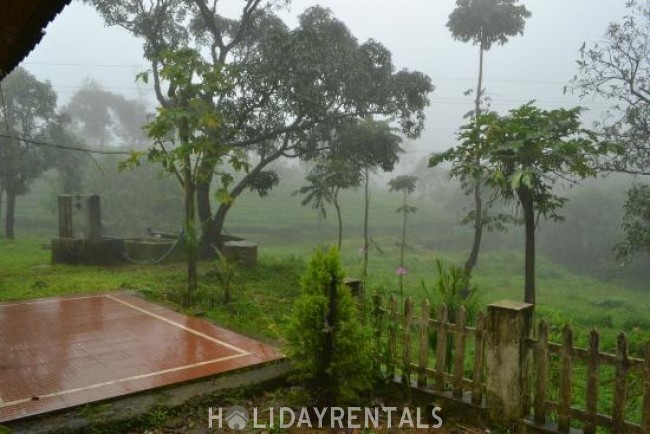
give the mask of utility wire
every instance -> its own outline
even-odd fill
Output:
[[[106,150],[90,149],[79,146],[66,145],[40,141],[18,136],[0,133],[0,138],[13,139],[18,140],[37,146],[47,147],[64,150],[84,152],[90,154],[113,155],[132,155],[134,151]]]

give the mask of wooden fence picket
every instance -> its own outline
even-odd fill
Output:
[[[573,334],[572,330],[569,326],[565,326],[563,333],[563,340],[561,352],[560,371],[560,385],[558,409],[558,431],[561,433],[568,433],[570,429],[571,407],[573,367]]]
[[[623,434],[625,430],[625,410],[627,383],[626,379],[628,368],[628,343],[625,333],[621,332],[617,338],[616,360],[617,358],[614,387],[614,400],[612,414],[612,434]]]
[[[534,419],[537,424],[544,424],[546,421],[546,403],[547,395],[548,373],[548,324],[544,319],[539,325],[538,338],[535,351],[535,358],[536,380],[533,404],[534,412]]]
[[[458,312],[454,335],[454,347],[453,396],[457,398],[461,398],[463,393],[464,365],[465,359],[465,336],[466,314],[466,310],[462,305]]]
[[[599,333],[595,330],[591,330],[588,350],[586,396],[584,434],[595,434],[597,425],[596,422],[599,379]]]
[[[395,366],[397,362],[397,314],[398,316],[397,300],[395,295],[391,295],[389,302],[389,321],[388,358],[389,358],[388,365],[389,375],[394,378],[395,372]]]
[[[407,297],[404,303],[403,328],[402,357],[402,378],[403,384],[410,384],[411,360],[411,327],[413,312],[413,303],[411,298]]]
[[[425,299],[422,303],[419,333],[419,370],[417,382],[418,387],[426,387],[427,383],[427,378],[426,371],[428,364],[429,333],[430,309],[429,301]]]
[[[445,326],[447,322],[448,314],[447,307],[444,303],[439,306],[437,314],[437,335],[436,358],[435,370],[436,372],[436,382],[435,380],[436,388],[440,391],[444,391],[445,387],[446,358],[447,346],[446,333]]]
[[[485,337],[484,339],[485,327],[485,317],[482,311],[477,315],[477,322],[475,332],[474,363],[472,381],[473,379],[472,388],[472,403],[476,405],[480,405],[482,401],[483,387],[483,368]]]

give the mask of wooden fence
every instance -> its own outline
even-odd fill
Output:
[[[540,427],[548,425],[548,420],[556,420],[556,430],[560,433],[569,433],[573,421],[577,421],[585,434],[595,434],[598,427],[604,428],[613,433],[650,434],[650,342],[646,343],[644,359],[630,358],[628,340],[624,332],[618,335],[615,355],[600,351],[600,335],[595,329],[590,332],[588,349],[574,347],[572,329],[567,325],[562,332],[562,344],[548,342],[548,324],[543,320],[539,325],[537,339],[531,339],[527,342],[534,353],[533,379],[533,416],[526,423]],[[640,424],[626,420],[626,404],[629,397],[629,383],[633,375],[641,379],[642,399]],[[601,373],[607,365],[614,370],[611,394],[612,398],[611,414],[603,414],[598,407],[599,397],[603,391],[600,380]],[[557,394],[557,401],[551,401],[548,394],[550,363],[553,354],[559,359],[559,386]],[[574,394],[573,377],[577,362],[586,366],[586,384],[583,400]],[[584,408],[577,408],[576,401],[584,402]]]
[[[448,308],[441,303],[433,313],[429,301],[423,300],[417,310],[411,297],[406,299],[400,310],[396,296],[391,296],[386,306],[380,296],[374,296],[373,311],[378,341],[387,346],[386,370],[406,384],[443,396],[451,396],[459,402],[485,408],[492,414],[503,413],[504,401],[517,400],[517,396],[498,396],[509,394],[502,386],[504,375],[521,376],[511,380],[524,384],[521,410],[512,424],[521,426],[527,432],[569,433],[572,428],[580,427],[585,434],[595,434],[599,428],[618,434],[650,434],[650,342],[646,343],[644,360],[629,356],[628,341],[624,333],[618,335],[616,355],[600,351],[600,335],[595,331],[591,331],[588,349],[574,347],[572,328],[564,327],[562,344],[548,342],[548,324],[543,321],[539,324],[537,337],[533,339],[532,306],[523,314],[531,316],[530,321],[512,321],[512,316],[491,316],[490,323],[483,312],[478,313],[474,326],[467,325],[467,313],[463,307],[455,313],[455,322],[450,322]],[[519,366],[510,373],[497,368],[492,372],[500,372],[500,378],[491,380],[485,354],[490,351],[500,363],[512,356],[512,349],[499,348],[499,321],[503,322],[501,329],[515,336],[520,335],[529,337],[522,340]],[[600,394],[604,392],[600,379],[605,366],[613,370],[611,414],[604,414],[598,406]],[[626,419],[626,404],[630,397],[630,379],[633,375],[640,380],[640,395],[633,397],[641,401],[640,420],[635,422]],[[582,363],[586,371],[586,384],[583,400],[574,391],[574,372],[578,363]],[[556,401],[550,399],[551,373],[559,377]],[[493,315],[496,307],[490,304],[487,316]],[[513,327],[529,327],[530,330],[507,330]],[[578,407],[577,402],[584,402],[583,408]]]
[[[463,399],[476,405],[483,404],[485,389],[485,356],[486,334],[485,317],[483,312],[478,313],[475,326],[467,326],[467,314],[463,306],[457,313],[455,323],[449,322],[449,313],[446,305],[440,303],[433,316],[428,299],[423,301],[417,313],[412,298],[405,299],[403,310],[398,309],[397,299],[393,294],[388,301],[388,305],[384,308],[380,297],[374,296],[374,307],[377,329],[387,334],[388,358],[386,365],[392,375],[400,374],[403,382],[409,384],[439,392],[450,392],[454,398]],[[471,360],[471,378],[466,376],[467,349],[473,348],[473,356]],[[431,348],[430,333],[435,333],[435,348]],[[453,360],[446,360],[451,353]]]

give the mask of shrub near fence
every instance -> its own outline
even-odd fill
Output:
[[[385,368],[388,373],[405,384],[441,398],[453,398],[454,405],[463,406],[464,414],[483,409],[496,424],[520,428],[522,432],[567,433],[576,428],[587,434],[604,431],[619,434],[650,434],[650,342],[645,345],[645,359],[630,358],[625,333],[619,334],[616,354],[601,352],[599,346],[599,334],[591,331],[589,349],[573,347],[573,330],[565,326],[562,344],[549,342],[547,322],[540,322],[537,338],[533,338],[533,305],[503,301],[489,305],[487,315],[480,312],[473,327],[466,324],[466,312],[461,308],[456,314],[456,323],[449,323],[447,307],[442,303],[433,310],[426,299],[417,309],[412,299],[406,298],[403,309],[399,309],[397,298],[392,295],[386,305],[379,295],[373,298],[373,313],[378,339],[387,347]],[[612,370],[609,390],[601,385],[607,366]],[[578,387],[574,373],[580,371],[585,375],[584,387]],[[605,397],[612,401],[610,415],[603,414]],[[625,404],[633,401],[638,404],[632,410]],[[584,389],[583,397],[576,393],[576,389]],[[551,400],[551,388],[557,397]]]

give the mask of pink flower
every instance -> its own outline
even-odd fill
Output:
[[[358,251],[359,255],[362,256],[363,256],[365,252],[365,248],[364,247],[360,247]]]
[[[407,269],[401,266],[397,268],[396,273],[396,274],[400,276],[408,274],[407,273]]]

